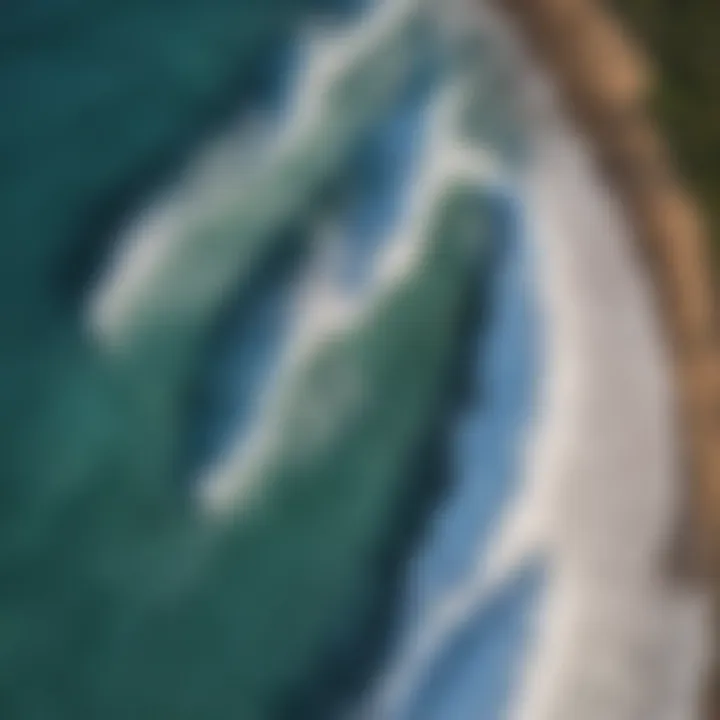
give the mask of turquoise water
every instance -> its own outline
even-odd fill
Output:
[[[325,271],[341,297],[357,298],[371,285],[374,264],[391,245],[421,166],[437,59],[424,24],[380,48],[366,69],[335,89],[331,107],[340,119],[324,124],[287,173],[260,183],[263,205],[243,207],[244,191],[228,214],[215,217],[209,252],[188,229],[188,256],[167,264],[165,279],[137,296],[143,323],[130,327],[117,354],[85,326],[84,305],[126,220],[154,201],[155,193],[193,151],[250,106],[281,118],[301,64],[293,36],[311,3],[215,3],[157,4],[15,3],[3,12],[0,86],[12,109],[3,119],[2,229],[8,238],[1,257],[4,347],[0,371],[3,496],[0,543],[0,715],[9,718],[324,718],[354,707],[439,597],[462,585],[517,486],[521,434],[530,413],[536,342],[527,259],[514,203],[475,183],[449,183],[430,209],[419,258],[357,322],[317,349],[290,379],[277,410],[266,420],[265,398],[278,385],[301,291],[317,261],[316,220],[330,219],[337,231],[338,262]],[[524,618],[538,588],[534,577],[508,586],[465,618],[397,716],[411,719],[471,717],[480,704],[495,718],[508,697],[526,638]],[[209,514],[189,501],[203,474],[267,422],[259,465],[231,472],[258,487],[253,503],[223,516]],[[415,58],[406,73],[392,74],[407,55]]]

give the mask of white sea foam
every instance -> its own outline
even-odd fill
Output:
[[[307,288],[283,364],[262,405],[260,416],[251,432],[237,443],[229,457],[223,457],[198,485],[204,502],[213,510],[236,509],[256,486],[262,469],[282,447],[279,417],[284,411],[285,400],[308,358],[322,349],[323,344],[339,334],[348,332],[366,320],[377,304],[421,263],[431,218],[445,190],[454,183],[467,182],[484,186],[505,182],[496,158],[464,143],[457,135],[459,112],[463,96],[460,87],[451,86],[441,93],[432,105],[428,140],[407,203],[391,236],[374,264],[372,275],[363,293],[349,296],[344,292],[342,283],[323,267],[332,264],[324,254],[306,282]],[[363,394],[356,381],[348,384],[359,390],[343,400],[349,405],[358,403]],[[342,422],[343,407],[334,406],[331,411],[337,413],[337,422]],[[326,244],[328,254],[332,253],[332,237]]]
[[[533,152],[522,189],[526,222],[534,244],[546,336],[538,415],[527,451],[523,488],[509,509],[501,529],[489,546],[480,549],[474,569],[430,609],[413,641],[389,669],[361,714],[374,720],[398,717],[405,704],[442,659],[443,651],[522,563],[542,555],[549,569],[547,589],[538,612],[522,679],[516,685],[510,713],[513,720],[690,720],[698,716],[701,683],[708,656],[708,599],[699,591],[674,586],[663,574],[663,558],[672,543],[682,494],[668,357],[652,302],[650,286],[617,203],[593,169],[588,149],[560,110],[552,83],[530,60],[520,37],[487,5],[472,10],[479,33],[492,36],[496,55],[509,64]]]
[[[517,47],[510,54],[523,81],[523,101],[533,154],[525,184],[527,223],[538,252],[540,297],[546,311],[546,373],[534,454],[524,494],[518,501],[518,517],[525,519],[505,532],[517,542],[530,526],[552,562],[548,590],[538,620],[538,635],[528,659],[526,678],[512,715],[519,720],[646,720],[687,720],[698,716],[702,675],[707,659],[707,600],[700,591],[677,587],[665,575],[665,558],[674,539],[682,493],[669,358],[654,305],[649,279],[633,247],[633,240],[619,204],[593,166],[589,149],[560,109],[551,84]]]
[[[702,668],[706,658],[705,599],[700,593],[673,585],[664,572],[677,524],[682,482],[667,350],[652,301],[649,279],[635,254],[631,236],[618,203],[592,167],[589,149],[553,105],[541,109],[547,120],[541,129],[530,128],[535,154],[527,180],[528,221],[542,257],[540,283],[548,311],[550,362],[554,374],[541,423],[548,423],[553,431],[544,430],[544,464],[529,485],[546,524],[544,535],[553,570],[540,621],[538,642],[528,662],[527,683],[517,705],[516,717],[522,720],[605,718],[609,720],[643,720],[648,717],[681,720],[697,717]]]
[[[277,166],[308,140],[327,117],[330,109],[327,104],[331,91],[350,70],[368,60],[375,47],[389,40],[423,8],[423,0],[377,0],[370,11],[349,27],[338,28],[308,24],[300,34],[300,66],[295,72],[297,79],[289,93],[288,108],[281,121],[274,125],[266,115],[242,116],[235,127],[222,137],[213,140],[191,162],[179,182],[165,191],[141,213],[138,220],[129,224],[119,239],[107,270],[91,294],[86,310],[88,326],[104,342],[112,342],[121,327],[132,321],[138,297],[163,281],[163,270],[182,249],[188,239],[181,236],[197,210],[207,214],[208,206],[220,208],[235,200],[249,183],[253,183],[260,170]]]
[[[375,700],[373,720],[389,717],[421,680],[448,641],[530,554],[544,553],[552,570],[513,715],[516,720],[690,720],[697,716],[698,685],[706,662],[706,600],[702,595],[670,586],[662,577],[659,561],[671,538],[678,509],[680,480],[667,355],[654,315],[647,278],[637,260],[617,203],[595,174],[586,148],[556,104],[553,86],[525,54],[522,40],[485,4],[475,2],[464,18],[473,18],[482,34],[491,36],[500,60],[506,63],[517,85],[507,90],[518,94],[533,152],[523,192],[536,255],[547,332],[539,414],[529,451],[523,488],[493,543],[482,551],[471,574],[430,613],[412,651],[389,670]],[[359,321],[373,299],[412,269],[432,200],[449,179],[470,177],[483,182],[503,182],[496,160],[480,154],[444,130],[434,134],[407,213],[380,264],[369,295],[350,303],[331,282],[315,283],[302,308],[290,357],[314,352],[325,337]],[[90,314],[97,327],[110,328],[142,285],[152,281],[153,269],[167,260],[177,229],[173,205],[141,223],[91,304]],[[295,94],[295,111],[286,138],[292,138],[317,114],[338,67],[356,62],[361,48],[402,18],[412,0],[386,0],[348,36],[315,36],[308,73]],[[287,386],[280,382],[267,402],[255,432],[213,471],[206,500],[212,508],[233,506],[247,489],[246,482],[273,452],[274,417]],[[454,88],[439,104],[438,116],[452,115]]]

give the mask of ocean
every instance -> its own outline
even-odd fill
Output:
[[[656,564],[677,504],[672,493],[673,433],[664,359],[641,275],[623,243],[623,227],[566,119],[544,98],[532,59],[478,7],[433,0],[89,3],[82,0],[26,0],[5,7],[0,25],[0,93],[11,110],[1,118],[1,256],[0,457],[0,714],[4,718],[391,720],[689,719],[702,660],[702,607],[661,584]],[[629,436],[637,437],[642,459],[627,450]]]

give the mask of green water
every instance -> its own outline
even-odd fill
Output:
[[[306,2],[65,3],[15,2],[5,7],[0,25],[0,89],[10,111],[0,117],[0,230],[4,239],[0,259],[0,338],[0,717],[24,719],[322,717],[372,662],[398,561],[409,512],[442,469],[416,466],[442,438],[439,428],[477,300],[492,262],[482,196],[459,187],[441,200],[418,266],[380,299],[368,316],[308,359],[291,382],[273,426],[277,440],[253,474],[253,505],[217,519],[201,513],[178,488],[192,385],[201,369],[208,332],[228,297],[264,263],[286,228],[306,221],[308,209],[341,167],[357,138],[404,81],[403,41],[373,49],[370,65],[337,86],[332,122],[317,125],[296,152],[223,211],[188,227],[187,254],[179,253],[133,311],[117,353],[103,347],[85,331],[80,308],[118,230],[203,137],[263,88],[262,68],[308,7]]]
[[[477,270],[488,262],[488,238],[482,236],[482,203],[476,194],[458,190],[444,201],[418,268],[380,300],[368,318],[312,356],[293,382],[277,419],[278,442],[262,465],[260,491],[252,510],[220,520],[202,520],[171,493],[174,441],[169,426],[155,421],[134,377],[126,376],[77,342],[58,343],[57,356],[44,356],[45,403],[36,418],[16,423],[12,470],[25,479],[21,490],[5,506],[2,544],[4,575],[1,615],[0,693],[5,717],[222,717],[269,717],[304,686],[348,633],[371,614],[381,592],[380,561],[396,541],[394,523],[413,476],[407,469],[427,433],[449,377],[467,304],[476,290]],[[329,433],[318,429],[323,412],[330,420]],[[361,389],[342,397],[347,387]]]

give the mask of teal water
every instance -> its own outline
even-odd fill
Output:
[[[311,3],[211,3],[90,5],[69,2],[9,4],[0,25],[0,92],[12,109],[1,125],[3,249],[0,264],[2,359],[0,366],[0,435],[3,484],[0,499],[0,714],[8,718],[332,718],[370,686],[402,625],[403,568],[422,544],[431,510],[442,497],[493,517],[510,474],[514,427],[524,419],[524,400],[510,400],[481,421],[494,428],[464,462],[487,473],[487,480],[465,486],[454,465],[459,407],[492,407],[493,398],[476,389],[474,368],[532,354],[520,329],[514,347],[483,343],[501,251],[491,199],[483,188],[457,182],[438,197],[421,259],[363,318],[313,353],[296,372],[272,421],[260,468],[238,474],[259,488],[251,506],[216,518],[192,504],[188,484],[243,432],[260,423],[261,389],[272,385],[288,331],[294,295],[312,251],[312,218],[332,207],[344,229],[341,277],[349,295],[368,284],[369,269],[401,212],[424,133],[426,58],[396,73],[429,37],[421,22],[378,48],[368,66],[344,79],[333,93],[335,114],[277,172],[263,175],[205,230],[205,217],[188,226],[184,245],[157,284],[139,294],[133,322],[121,328],[120,352],[114,352],[84,326],[83,303],[105,268],[118,233],[204,139],[249,105],[282,114],[284,82],[295,53],[292,36]],[[461,574],[468,546],[459,527],[482,529],[486,518],[460,519],[423,560]],[[492,621],[504,650],[521,645],[513,602]],[[421,704],[443,717],[442,692],[430,680]],[[528,370],[486,381],[522,393]]]

